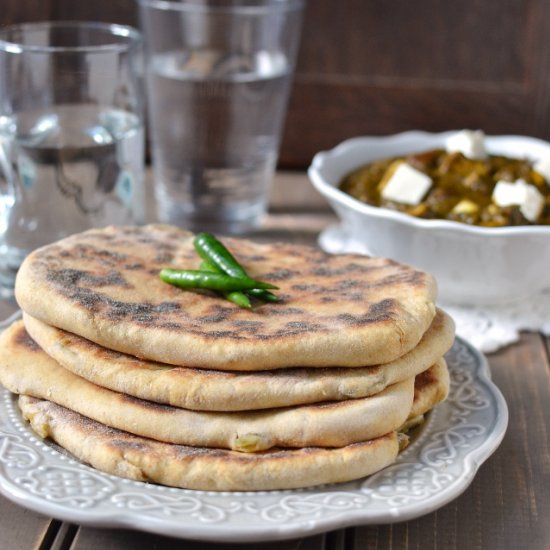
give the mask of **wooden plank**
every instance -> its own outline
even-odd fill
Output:
[[[302,172],[277,172],[274,178],[271,193],[269,212],[258,230],[251,232],[248,237],[262,241],[288,241],[301,244],[315,245],[320,232],[330,225],[336,223],[338,219],[324,198],[314,190],[306,175]]]
[[[308,166],[315,153],[332,148],[343,140],[362,135],[384,135],[415,129],[438,132],[452,129],[471,128],[482,128],[489,134],[537,134],[532,127],[532,112],[531,95],[527,90],[520,92],[508,92],[504,90],[472,90],[436,89],[428,85],[408,89],[394,84],[389,86],[360,83],[313,81],[302,79],[298,75],[290,102],[280,157],[281,166],[296,168]],[[501,123],[506,118],[506,124]]]
[[[25,550],[41,548],[42,543],[53,538],[59,526],[59,522],[55,522],[47,517],[21,507],[13,503],[0,494],[0,548],[8,550]],[[45,548],[49,547],[48,543]]]
[[[326,199],[314,189],[306,174],[302,171],[296,172],[284,171],[280,171],[275,174],[272,182],[269,208],[271,212],[277,215],[282,214],[303,212],[312,213],[327,213],[332,211]],[[299,221],[300,217],[295,219]]]
[[[315,152],[332,146],[344,139],[361,134],[388,134],[410,129],[438,131],[465,127],[482,128],[489,133],[518,133],[548,138],[550,130],[550,45],[544,36],[550,4],[543,0],[505,1],[497,3],[469,0],[459,3],[441,3],[437,0],[396,4],[378,0],[368,2],[350,0],[344,3],[319,2],[309,3],[295,82],[291,98],[280,158],[281,165],[287,167],[305,166]]]
[[[395,4],[384,0],[335,2],[321,0],[307,4],[302,43],[280,156],[280,166],[306,168],[315,152],[332,146],[343,139],[360,134],[387,134],[409,129],[439,130],[468,127],[481,127],[489,133],[520,133],[550,139],[550,42],[546,37],[545,23],[550,15],[550,3],[546,0],[500,1],[468,0],[458,3],[430,0]],[[138,20],[135,0],[96,0],[92,3],[68,0],[3,0],[0,23],[52,19],[90,19],[137,25]]]
[[[52,9],[52,4],[56,0],[23,0],[2,0],[0,12],[0,26],[31,21],[50,20]]]
[[[542,2],[505,0],[495,3],[478,0],[442,3],[438,0],[392,3],[385,0],[348,0],[344,2],[317,1],[308,3],[298,68],[299,74],[378,77],[396,77],[402,80],[420,78],[460,82],[516,83],[523,82],[528,78],[531,59],[529,55],[533,39],[529,34],[538,24],[536,9]]]
[[[52,20],[90,20],[101,21],[138,26],[137,7],[137,2],[134,0],[95,0],[92,2],[76,2],[73,0],[53,0]]]
[[[549,366],[550,369],[550,336],[548,336],[544,338],[545,342],[545,346],[547,357],[547,363]]]
[[[523,334],[520,343],[490,356],[493,378],[504,394],[510,409],[510,420],[507,433],[501,446],[485,464],[464,494],[437,512],[414,521],[386,526],[356,528],[353,539],[353,548],[363,550],[393,548],[405,549],[420,548],[434,548],[483,550],[489,548],[544,550],[548,548],[550,537],[550,524],[546,521],[550,514],[550,437],[550,408],[548,404],[550,393],[550,379],[547,356],[539,334]]]
[[[257,543],[238,544],[201,542],[179,539],[152,534],[126,530],[97,529],[89,528],[80,528],[70,547],[73,550],[121,550],[149,550],[153,548],[157,550],[171,550],[175,548],[183,550],[234,550],[239,547],[245,550],[279,550],[283,548],[287,550],[340,550],[337,546],[325,548],[325,535],[319,535],[301,539],[285,541]]]

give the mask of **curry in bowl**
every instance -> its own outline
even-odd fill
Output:
[[[533,163],[528,160],[486,154],[480,142],[479,133],[471,132],[461,136],[462,141],[468,143],[471,147],[454,147],[452,142],[445,147],[404,156],[396,156],[372,162],[355,170],[344,177],[339,186],[341,190],[361,201],[374,206],[397,210],[423,219],[445,219],[479,226],[492,227],[527,225],[550,225],[550,172],[544,176],[541,172],[549,171],[549,163]],[[472,147],[476,137],[478,147]]]

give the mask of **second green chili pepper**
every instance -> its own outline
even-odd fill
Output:
[[[218,291],[224,298],[234,303],[242,308],[251,308],[251,303],[249,298],[243,292],[239,291]],[[218,269],[207,261],[203,260],[198,268],[202,271],[214,272],[219,273]]]
[[[209,233],[201,232],[196,235],[193,241],[194,246],[199,256],[230,276],[238,278],[249,277],[244,269],[224,245],[213,235]]]

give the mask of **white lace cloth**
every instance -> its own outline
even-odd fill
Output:
[[[461,306],[438,301],[439,305],[452,316],[456,324],[456,333],[481,351],[487,353],[493,352],[505,346],[518,341],[522,330],[540,331],[550,336],[550,290],[530,299],[498,305],[485,306],[481,305],[473,306]],[[320,234],[319,241],[321,248],[330,253],[339,253],[348,252],[367,253],[363,246],[350,238],[345,238],[345,233],[338,230],[339,226],[333,226],[326,229]]]
[[[483,352],[490,353],[519,340],[519,332],[523,330],[542,331],[545,335],[550,335],[550,292],[546,292],[527,301],[511,303],[499,306],[485,306],[467,307],[448,305],[441,303],[441,307],[451,315],[455,321],[458,335],[462,337]]]

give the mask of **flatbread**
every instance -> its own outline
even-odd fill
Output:
[[[225,448],[249,452],[255,452],[273,447],[305,447],[309,446],[342,447],[352,443],[376,438],[399,428],[406,420],[412,407],[414,392],[414,377],[400,382],[373,396],[359,399],[248,412],[215,412],[193,411],[145,401],[100,387],[63,368],[51,358],[30,338],[21,324],[14,324],[0,336],[0,382],[12,392],[49,400],[103,424],[145,437],[165,442],[202,447]]]
[[[262,409],[326,401],[365,397],[378,393],[390,385],[412,377],[426,370],[450,349],[454,336],[454,323],[443,311],[438,310],[434,321],[417,346],[405,355],[385,365],[362,368],[293,368],[256,372],[227,372],[179,367],[142,360],[126,354],[112,351],[63,330],[49,326],[28,315],[24,316],[26,330],[45,352],[67,369],[98,385],[143,399],[193,410],[230,411]]]
[[[436,284],[432,276],[391,260],[357,255],[329,255],[315,248],[286,243],[262,244],[243,239],[228,238],[223,240],[252,277],[279,284],[281,302],[256,304],[252,310],[242,309],[210,292],[182,290],[162,282],[157,275],[162,267],[197,268],[199,260],[192,246],[193,234],[173,227],[155,225],[140,227],[112,227],[90,230],[36,250],[27,257],[18,272],[15,293],[22,310],[45,323],[77,334],[105,347],[143,358],[177,365],[225,370],[266,370],[284,367],[368,366],[392,361],[414,348],[429,327],[435,315]]]
[[[425,414],[433,408],[439,403],[445,400],[448,395],[450,388],[450,377],[446,362],[443,358],[438,361],[430,368],[415,377],[414,398],[409,418],[414,418]]]
[[[275,449],[267,452],[248,454],[225,450],[197,448],[168,444],[132,435],[103,425],[53,403],[21,395],[18,402],[24,416],[30,421],[33,429],[43,437],[49,437],[81,460],[102,471],[129,479],[152,482],[189,489],[215,491],[242,491],[291,489],[335,482],[343,482],[363,477],[378,471],[394,462],[399,450],[398,438],[395,431],[373,440],[334,449],[319,448],[287,449]]]

